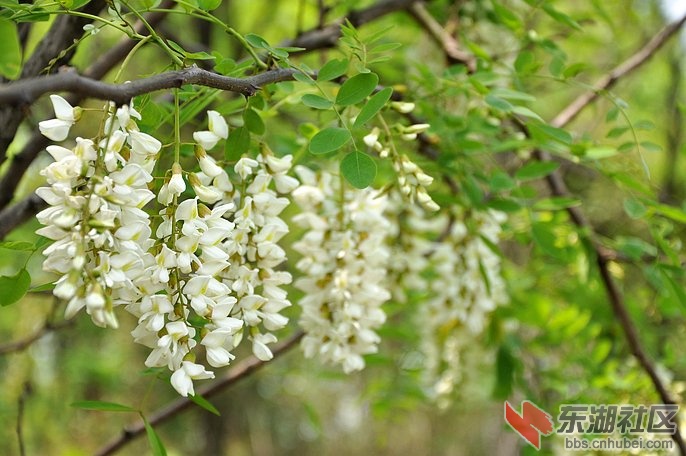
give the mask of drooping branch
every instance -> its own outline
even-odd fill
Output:
[[[573,223],[583,232],[591,233],[591,243],[600,273],[602,283],[606,291],[613,312],[625,335],[630,352],[637,360],[650,379],[663,404],[675,404],[674,400],[657,372],[653,363],[643,346],[638,332],[632,320],[621,292],[609,268],[611,260],[604,254],[603,248],[594,238],[594,228],[579,206],[566,208]],[[686,21],[686,15],[664,28],[635,53],[600,79],[592,92],[581,95],[560,112],[549,124],[558,127],[563,127],[573,120],[583,109],[597,99],[602,91],[609,89],[619,80],[648,62],[665,43],[679,31]],[[547,176],[546,180],[552,194],[556,196],[567,197],[572,196],[560,174],[557,170]],[[686,444],[682,438],[678,424],[675,421],[676,431],[671,436],[678,448],[681,455],[686,456]],[[534,157],[541,161],[552,161],[550,154],[541,150],[535,150]]]
[[[24,105],[29,104],[42,95],[63,91],[74,93],[86,97],[112,101],[118,104],[127,104],[133,97],[165,89],[179,88],[183,85],[190,84],[205,86],[238,93],[248,96],[254,95],[263,85],[293,79],[294,69],[275,69],[244,78],[228,77],[195,67],[174,71],[170,71],[149,77],[122,84],[108,83],[80,75],[74,71],[65,71],[52,75],[24,80],[0,86],[0,104]]]
[[[255,357],[251,356],[235,365],[225,376],[205,387],[198,389],[198,394],[205,398],[209,398],[224,391],[229,387],[258,370],[270,362],[261,361]],[[96,456],[105,456],[113,454],[138,437],[145,433],[145,425],[141,420],[125,428],[118,437],[114,439],[96,452]],[[194,403],[190,400],[185,398],[179,398],[146,417],[150,425],[155,426],[164,422],[184,411],[192,407]],[[300,331],[271,350],[275,359],[286,353],[296,346],[305,333]]]

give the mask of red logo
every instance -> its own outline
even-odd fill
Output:
[[[530,401],[524,400],[522,403],[522,411],[521,416],[506,400],[504,404],[504,416],[505,420],[516,432],[536,449],[540,449],[541,443],[541,434],[546,436],[551,434],[554,429],[554,424],[551,415],[541,409]]]

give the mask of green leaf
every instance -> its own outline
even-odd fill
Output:
[[[243,114],[243,118],[245,125],[251,133],[258,135],[262,135],[265,131],[265,124],[260,116],[255,110],[251,109],[247,109]]]
[[[262,37],[253,33],[249,33],[244,36],[245,39],[252,47],[266,49],[270,48],[269,43]]]
[[[206,399],[202,396],[198,394],[193,395],[189,395],[189,399],[197,405],[215,415],[220,416],[221,415],[218,409]]]
[[[361,126],[376,115],[384,106],[389,100],[394,89],[387,87],[372,96],[359,113],[354,123],[354,126]]]
[[[50,291],[54,289],[55,285],[53,282],[31,287],[29,291],[35,293],[39,292]]]
[[[557,247],[556,242],[557,236],[553,231],[554,225],[550,223],[540,222],[536,222],[532,224],[531,229],[532,238],[539,248],[545,253],[553,257],[559,258],[563,255],[559,247]]]
[[[613,147],[591,147],[586,150],[583,157],[590,159],[595,159],[593,160],[608,158],[618,154],[618,150]]]
[[[318,95],[312,94],[305,94],[301,99],[302,103],[307,106],[312,108],[325,110],[329,109],[333,106],[333,102],[325,98]]]
[[[527,74],[532,73],[536,71],[539,65],[537,60],[532,51],[525,50],[520,52],[515,60],[514,65],[516,72],[520,74]]]
[[[312,80],[312,78],[305,74],[298,72],[297,72],[293,74],[293,78],[298,81],[305,84],[312,85],[316,82]]]
[[[98,411],[121,412],[138,412],[138,410],[128,406],[116,403],[103,401],[91,400],[86,400],[82,401],[77,401],[70,404],[71,407],[79,408],[81,409]]]
[[[327,62],[319,71],[317,75],[317,81],[328,81],[339,77],[346,73],[349,62],[344,59],[334,59]]]
[[[633,198],[626,198],[623,203],[624,209],[628,216],[634,219],[639,219],[646,215],[647,209],[645,205],[637,199]]]
[[[490,94],[485,97],[485,102],[490,106],[495,109],[505,112],[511,112],[513,107],[511,103],[502,98]]]
[[[339,149],[347,143],[351,138],[350,131],[344,128],[329,127],[318,132],[311,140],[309,147],[309,151],[314,154],[322,154],[334,151]]]
[[[552,197],[537,201],[533,206],[533,209],[539,211],[555,211],[577,206],[581,205],[581,201],[579,199],[570,197]]]
[[[518,211],[523,207],[518,203],[512,199],[500,198],[494,198],[489,200],[486,204],[487,207],[500,211],[509,213]]]
[[[340,106],[349,106],[361,102],[374,91],[378,83],[379,77],[374,73],[361,73],[345,81],[338,93],[336,99],[336,104]]]
[[[523,92],[505,88],[495,88],[491,91],[491,95],[508,100],[515,101],[530,101],[532,102],[536,100],[536,97],[530,94]]]
[[[548,137],[556,141],[566,145],[570,145],[573,139],[571,135],[566,131],[560,128],[553,127],[547,124],[535,123],[531,122],[528,127],[530,131],[535,135],[541,136]]]
[[[616,127],[612,129],[607,133],[606,137],[610,138],[614,138],[618,137],[622,135],[629,130],[629,127]]]
[[[348,182],[358,189],[362,189],[368,187],[373,181],[376,176],[377,169],[376,164],[372,158],[368,155],[357,151],[353,151],[345,156],[341,162],[340,167],[341,172]]]
[[[663,150],[662,146],[650,141],[644,141],[640,143],[640,146],[644,149],[651,152],[660,152]]]
[[[499,348],[496,357],[496,382],[494,388],[493,395],[495,399],[502,400],[507,399],[511,394],[513,389],[515,369],[516,367],[516,359],[513,355],[509,347],[503,344]]]
[[[537,120],[542,122],[545,120],[542,118],[536,113],[530,109],[526,107],[522,106],[513,106],[512,108],[512,112],[519,115]]]
[[[36,246],[30,242],[24,241],[0,241],[0,248],[19,251],[32,251],[36,250]]]
[[[515,173],[515,178],[522,181],[538,179],[548,175],[556,170],[561,165],[557,162],[553,162],[547,161],[543,162],[539,161],[533,161],[526,164]]]
[[[155,431],[148,421],[144,416],[143,419],[147,437],[154,456],[166,456],[167,454],[166,450],[159,436]]]
[[[202,10],[207,11],[211,11],[215,9],[220,6],[222,0],[197,0],[198,5]]]
[[[17,78],[21,74],[22,53],[17,30],[17,24],[8,20],[0,20],[0,75],[8,79],[13,80]]]
[[[23,267],[18,273],[13,276],[0,276],[0,306],[8,306],[20,300],[25,295],[29,288],[31,283],[31,277],[28,271]]]
[[[556,21],[560,23],[568,26],[577,30],[581,31],[582,29],[578,22],[574,20],[566,14],[556,9],[550,4],[543,5],[543,10],[551,17]]]
[[[239,159],[244,153],[248,151],[250,144],[250,133],[247,127],[240,127],[233,130],[230,134],[225,144],[225,159],[228,161],[234,161]]]

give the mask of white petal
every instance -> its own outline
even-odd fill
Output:
[[[216,145],[220,138],[217,135],[210,131],[201,131],[197,132],[193,132],[193,139],[205,149],[210,150]]]
[[[63,98],[57,95],[50,95],[50,97],[57,119],[69,122],[72,124],[75,122],[74,112],[74,108]]]
[[[39,129],[42,134],[48,138],[54,141],[62,141],[67,138],[71,124],[73,123],[58,119],[51,119],[45,121],[39,122]]]
[[[211,110],[207,112],[209,121],[208,124],[210,131],[220,138],[225,139],[228,137],[228,126],[226,122],[222,116],[216,111]]]

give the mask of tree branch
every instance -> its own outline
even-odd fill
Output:
[[[473,73],[476,69],[476,60],[474,56],[461,49],[457,40],[446,31],[427,10],[425,6],[421,3],[417,2],[412,4],[409,8],[410,15],[428,32],[431,37],[442,49],[449,64],[463,64],[467,69],[468,73]]]
[[[21,79],[36,77],[49,65],[53,59],[57,59],[51,67],[56,68],[69,62],[75,51],[69,47],[83,34],[83,26],[91,21],[87,18],[65,15],[61,15],[54,20],[50,28],[26,62],[22,68]],[[0,154],[0,165],[5,161],[7,149],[14,139],[17,129],[23,120],[26,112],[10,106],[4,106],[0,103]],[[94,0],[85,5],[81,11],[97,15],[106,6],[106,2],[102,0]]]
[[[333,47],[336,45],[341,34],[341,26],[347,19],[353,26],[358,27],[388,14],[406,9],[417,0],[382,0],[364,9],[350,11],[347,16],[323,28],[319,27],[301,33],[297,37],[282,44],[284,46],[305,48],[307,52],[319,49]]]
[[[165,89],[178,88],[186,84],[195,84],[239,93],[248,96],[254,95],[263,85],[293,79],[294,69],[275,69],[244,78],[236,78],[224,76],[195,67],[174,71],[170,71],[149,77],[122,84],[115,84],[99,81],[79,74],[72,70],[42,77],[24,80],[0,86],[0,104],[28,105],[43,94],[65,91],[87,97],[113,101],[119,105],[129,103],[133,97]]]
[[[686,21],[686,15],[680,19],[671,23],[666,26],[655,35],[638,51],[598,80],[594,86],[592,91],[582,94],[573,101],[556,116],[549,124],[555,127],[562,127],[575,119],[582,110],[588,105],[594,101],[605,91],[615,85],[618,80],[629,74],[644,64],[672,37],[679,31]]]
[[[676,404],[674,400],[658,374],[650,358],[643,347],[638,332],[635,327],[618,286],[609,269],[610,260],[604,253],[603,247],[594,238],[594,228],[579,206],[566,209],[573,223],[583,231],[588,231],[603,285],[605,289],[614,314],[626,337],[629,349],[649,377],[661,401],[666,404]],[[686,22],[686,15],[682,18],[668,25],[659,32],[638,51],[613,69],[596,83],[592,92],[581,95],[560,112],[549,124],[557,127],[563,127],[573,120],[584,108],[597,99],[601,92],[610,88],[621,78],[629,74],[647,62]],[[547,176],[546,181],[553,195],[563,197],[572,196],[558,170]],[[686,444],[681,435],[677,421],[676,432],[671,436],[679,449],[681,455],[686,456]],[[541,150],[535,150],[535,158],[541,161],[552,161],[550,154]]]
[[[48,206],[40,197],[34,193],[26,197],[17,203],[0,211],[0,240],[4,239],[13,229],[22,224],[32,217],[38,212]]]
[[[252,356],[238,363],[223,377],[209,385],[198,390],[198,394],[205,398],[209,398],[222,392],[229,387],[258,370],[269,362],[262,361]],[[143,421],[139,421],[134,424],[125,428],[119,436],[95,452],[97,456],[105,456],[113,454],[138,437],[145,433],[145,427]],[[193,403],[189,398],[179,398],[151,414],[147,419],[151,426],[155,426],[164,422],[191,407]],[[271,350],[275,359],[286,353],[296,346],[305,333],[300,331]]]
[[[0,356],[25,350],[34,343],[50,332],[58,330],[73,324],[73,320],[65,320],[58,323],[53,323],[48,319],[43,325],[43,326],[29,335],[21,339],[0,345]]]
[[[13,156],[8,168],[0,181],[0,210],[4,209],[14,198],[16,189],[21,179],[30,165],[35,159],[41,150],[45,149],[49,144],[49,139],[44,136],[36,129],[20,152]],[[118,43],[102,55],[84,71],[83,75],[93,79],[101,79],[134,48],[137,42],[125,36]],[[146,16],[147,23],[153,27],[158,24],[167,16],[167,12],[156,12]],[[148,35],[148,30],[142,22],[138,21],[134,28],[139,35]],[[85,98],[78,95],[72,95],[66,98],[71,105],[77,105]],[[171,8],[176,4],[173,0],[165,0],[159,8]]]

